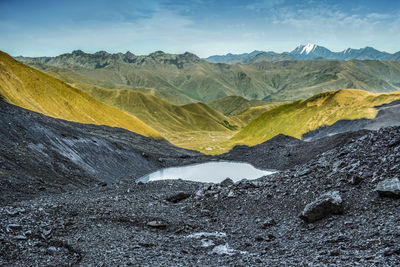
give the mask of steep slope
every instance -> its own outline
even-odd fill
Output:
[[[396,92],[387,94],[376,94],[358,90],[343,89],[341,90],[323,93],[317,95],[307,100],[301,100],[280,106],[264,113],[256,119],[251,122],[242,130],[231,139],[235,143],[253,145],[259,144],[279,134],[283,134],[298,138],[301,138],[302,134],[318,128],[325,125],[330,125],[340,120],[346,119],[353,120],[363,118],[374,118],[378,111],[373,107],[400,99],[400,92]]]
[[[50,76],[16,61],[6,54],[0,51],[0,93],[8,102],[33,111],[39,112],[52,117],[84,123],[103,125],[124,128],[137,133],[147,136],[161,138],[160,134],[134,116],[128,114],[94,99],[93,97]]]
[[[269,74],[265,78],[274,89],[264,100],[270,101],[293,100],[297,100],[300,98],[309,98],[318,93],[345,88],[355,88],[373,92],[388,92],[400,90],[400,62],[384,61],[362,61],[358,60],[346,61],[328,61],[322,60],[306,61],[293,61],[270,63],[266,62],[255,64],[256,68]]]
[[[253,120],[255,119],[265,112],[277,107],[281,105],[289,103],[288,101],[284,102],[271,102],[267,104],[259,106],[251,107],[245,110],[239,114],[232,117],[231,118],[236,120],[242,122],[245,126]]]
[[[97,99],[107,104],[134,115],[147,124],[158,131],[168,140],[175,145],[208,153],[212,152],[216,153],[213,143],[228,139],[234,135],[238,129],[246,125],[240,120],[227,117],[205,104],[201,103],[193,103],[181,106],[174,105],[166,101],[151,95],[131,90],[110,90],[98,87],[90,86],[86,86],[84,90]]]
[[[267,104],[267,102],[258,100],[249,100],[239,96],[229,96],[223,98],[217,99],[211,102],[208,102],[207,105],[219,111],[225,115],[228,116],[232,116],[237,115],[241,113],[247,109],[251,107],[261,106]]]
[[[52,193],[69,191],[73,189],[85,188],[93,185],[133,180],[160,168],[199,161],[205,157],[201,153],[178,148],[163,140],[146,137],[123,129],[104,126],[77,123],[53,118],[6,103],[0,96],[0,206],[17,200],[28,199],[40,195]]]
[[[354,88],[377,92],[387,92],[400,90],[400,61],[367,61],[297,60],[273,62],[261,62],[248,65],[240,65],[214,64],[200,59],[194,55],[189,53],[178,55],[165,54],[159,51],[146,56],[136,56],[130,53],[109,54],[105,52],[90,54],[77,51],[52,58],[28,58],[18,57],[21,61],[44,70],[50,66],[58,68],[49,71],[58,71],[64,76],[73,75],[75,81],[82,82],[111,89],[136,89],[162,97],[176,104],[181,104],[199,101],[206,102],[233,95],[240,96],[249,99],[255,99],[271,101],[294,100],[308,98],[320,92],[345,88]],[[69,69],[73,73],[68,73],[64,69]]]
[[[195,131],[199,130],[212,131],[222,131],[229,130],[222,124],[225,120],[233,122],[231,120],[219,112],[202,103],[194,103],[181,106],[174,105],[166,101],[152,95],[130,90],[109,90],[97,87],[93,87],[87,92],[97,99],[103,102],[121,109],[136,116],[159,131],[166,133],[176,131]]]

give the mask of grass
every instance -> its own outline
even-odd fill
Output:
[[[361,60],[341,61],[327,60],[263,62],[247,65],[213,64],[199,59],[194,61],[181,55],[139,56],[131,63],[118,59],[111,55],[81,54],[83,55],[66,55],[44,60],[28,58],[18,58],[24,62],[52,71],[85,83],[110,89],[145,89],[141,92],[150,93],[176,104],[195,102],[208,102],[230,96],[241,96],[248,99],[256,99],[270,101],[292,101],[309,98],[318,93],[345,88],[356,88],[374,92],[389,92],[400,90],[400,61],[385,61]],[[228,105],[216,107],[226,115],[237,115],[230,113],[236,111]],[[98,68],[94,67],[105,62],[111,63],[106,67]],[[180,68],[174,63],[178,61],[182,63]]]
[[[0,94],[9,102],[18,106],[53,117],[83,123],[102,125],[124,128],[137,133],[150,137],[161,138],[161,134],[134,116],[118,109],[105,104],[95,99],[90,95],[68,85],[55,78],[16,61],[4,52],[0,52]]]
[[[232,116],[237,115],[241,113],[249,108],[257,106],[260,106],[268,104],[267,102],[259,100],[249,100],[245,98],[238,96],[230,96],[221,98],[218,99],[207,103],[209,106],[219,111],[225,115],[228,116]]]
[[[185,148],[197,150],[207,154],[217,153],[222,147],[214,145],[230,138],[244,126],[240,120],[228,117],[216,110],[203,103],[195,103],[187,104],[182,106],[174,105],[164,100],[149,94],[144,93],[131,90],[110,90],[93,86],[85,86],[85,90],[95,98],[107,104],[134,115],[147,124],[158,131],[169,141],[173,144]]]
[[[372,93],[360,90],[350,89],[342,89],[342,90],[326,92],[314,96],[306,100],[301,100],[279,106],[264,113],[256,119],[251,122],[230,140],[230,144],[235,144],[256,145],[270,139],[279,134],[283,134],[298,138],[309,131],[314,130],[322,126],[331,125],[340,120],[347,119],[352,120],[364,118],[372,119],[376,116],[378,111],[374,107],[382,104],[391,102],[400,99],[400,92],[386,93]]]
[[[0,92],[10,103],[54,117],[83,123],[100,124],[119,127],[151,137],[163,137],[175,145],[186,148],[193,149],[209,154],[219,154],[227,151],[236,144],[256,145],[270,139],[279,134],[284,134],[299,138],[305,133],[323,126],[331,125],[339,120],[348,119],[374,118],[377,114],[376,106],[400,99],[400,92],[386,93],[374,93],[352,89],[345,89],[320,93],[308,99],[291,102],[274,102],[258,106],[254,106],[265,102],[259,101],[253,102],[241,97],[230,97],[214,102],[219,111],[206,104],[202,103],[191,103],[181,106],[172,104],[153,95],[164,90],[140,87],[149,94],[132,90],[121,85],[113,87],[118,78],[97,82],[114,89],[106,89],[96,85],[93,81],[109,70],[102,69],[99,73],[95,70],[86,70],[95,76],[85,74],[77,80],[72,77],[64,76],[64,80],[82,89],[75,88],[55,78],[17,62],[4,53],[0,53]],[[367,63],[354,61],[342,63],[311,62],[301,66],[307,70],[297,90],[285,92],[292,94],[287,98],[295,98],[294,94],[306,95],[321,90],[320,86],[332,83],[332,72],[338,77],[331,86],[337,86],[339,81],[344,81],[347,76],[358,75],[357,79],[367,81],[376,88],[393,89],[377,80],[366,79],[366,72],[384,78],[386,74],[374,70],[382,68],[381,64],[392,64],[379,62]],[[156,74],[142,69],[139,73],[147,72],[147,79],[158,79],[156,83],[139,83],[134,86],[156,85],[163,89],[176,82],[168,81],[167,77],[174,77],[179,80],[179,84],[187,86],[193,85],[197,90],[184,93],[191,99],[202,98],[200,94],[209,94],[210,99],[225,95],[220,91],[227,89],[211,69],[217,67],[206,63],[201,65],[189,64],[189,74],[183,77],[179,69],[170,70],[164,65],[153,65],[157,68],[165,68],[161,73],[165,79],[157,78]],[[235,71],[235,86],[246,88],[246,82],[254,82],[255,73],[280,71],[274,75],[263,78],[275,87],[296,86],[296,82],[286,81],[292,70],[285,69],[297,69],[299,62],[292,62],[283,70],[275,70],[281,63],[262,63],[252,66],[244,73],[244,66],[219,66],[223,72]],[[183,93],[179,88],[163,91],[171,95]],[[220,92],[206,80],[210,74],[215,86],[219,86]],[[318,89],[311,84],[303,82],[318,79]],[[397,72],[397,64],[393,63],[393,77]],[[318,66],[325,68],[326,75],[319,70],[315,71]],[[133,79],[131,72],[123,74]],[[354,71],[363,67],[364,72]],[[84,80],[84,76],[94,80]],[[233,116],[226,116],[221,111]],[[275,93],[285,93],[279,90]]]

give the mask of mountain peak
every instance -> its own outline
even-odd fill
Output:
[[[82,55],[86,53],[81,50],[74,50],[74,52],[73,50],[71,54],[74,55]]]
[[[307,45],[303,46],[303,48],[301,52],[299,53],[302,54],[308,54],[314,50],[317,46],[318,45],[308,43]]]
[[[158,50],[159,51],[156,51],[152,53],[151,53],[147,56],[156,57],[162,56],[166,55],[166,53],[162,51]]]

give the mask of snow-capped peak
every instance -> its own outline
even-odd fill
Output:
[[[308,54],[316,48],[316,45],[314,44],[307,44],[307,45],[303,47],[302,52],[301,50],[300,54],[304,54],[304,53]]]
[[[344,54],[348,53],[353,49],[350,48],[346,48],[348,49],[344,50]]]

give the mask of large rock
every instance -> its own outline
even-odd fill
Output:
[[[190,193],[180,192],[179,193],[169,196],[166,200],[173,203],[177,203],[190,197],[191,195]]]
[[[314,222],[332,214],[340,214],[343,212],[343,208],[342,199],[338,191],[332,191],[324,194],[319,197],[314,201],[306,205],[306,206],[302,212],[299,216],[304,221],[309,223]]]
[[[379,193],[380,196],[389,197],[400,198],[400,182],[398,178],[393,178],[391,179],[387,179],[383,181],[378,184],[375,190]]]

